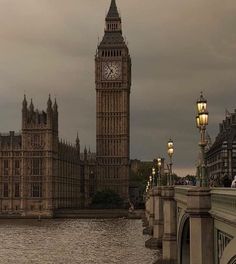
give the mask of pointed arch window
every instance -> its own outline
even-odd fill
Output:
[[[32,183],[31,186],[31,197],[36,198],[41,198],[42,196],[42,183]]]
[[[35,158],[31,160],[31,175],[36,176],[41,176],[43,173],[43,160],[40,158]]]

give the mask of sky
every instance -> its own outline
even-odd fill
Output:
[[[174,171],[180,175],[194,173],[198,152],[199,133],[195,126],[195,105],[201,91],[208,100],[208,108],[210,115],[208,131],[213,141],[218,131],[218,124],[225,118],[225,109],[233,112],[236,106],[236,0],[117,0],[123,24],[123,32],[128,44],[132,58],[131,127],[131,157],[144,160],[151,160],[159,156],[166,157],[166,143],[171,137],[175,142]],[[59,108],[59,136],[73,142],[78,130],[82,147],[86,145],[95,151],[96,126],[94,68],[94,57],[97,45],[104,32],[105,16],[110,4],[109,0],[0,0],[0,132],[6,132],[12,130],[19,131],[21,127],[21,105],[24,93],[33,100],[36,108],[45,109],[49,93],[58,100]]]

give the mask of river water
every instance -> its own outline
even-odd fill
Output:
[[[56,220],[44,220],[40,222],[36,220],[0,220],[0,264],[42,264],[69,264],[73,263],[86,264],[152,264],[158,259],[158,252],[145,248],[144,244],[148,237],[141,234],[143,229],[141,220],[114,219],[112,220],[81,220],[75,219],[65,220],[60,219]]]

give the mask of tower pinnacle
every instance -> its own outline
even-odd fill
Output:
[[[106,19],[115,18],[120,18],[116,3],[116,0],[111,0],[111,3],[109,11],[108,11]]]
[[[105,32],[111,33],[118,32],[118,33],[122,33],[121,19],[117,8],[116,1],[117,0],[111,0],[111,4],[108,12],[106,18],[106,28]]]
[[[23,110],[27,110],[27,104],[26,95],[24,95],[23,104],[22,102]]]

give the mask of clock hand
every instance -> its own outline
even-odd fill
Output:
[[[109,78],[110,76],[113,72],[113,70],[110,70],[110,72],[108,76]]]

